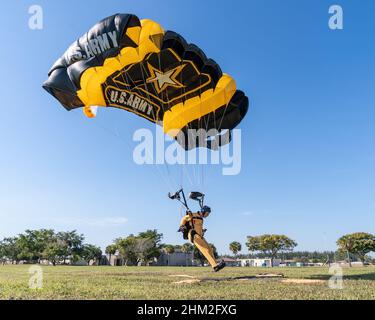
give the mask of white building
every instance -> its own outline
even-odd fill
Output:
[[[254,258],[255,259],[249,258],[247,259],[240,259],[241,263],[241,267],[271,267],[271,259],[269,258],[260,259]],[[274,259],[273,261],[273,265],[274,267],[278,267],[280,265],[281,261],[281,259]]]

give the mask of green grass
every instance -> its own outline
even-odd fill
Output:
[[[375,266],[360,268],[344,269],[343,290],[333,290],[328,287],[328,280],[331,276],[325,267],[301,268],[276,268],[272,269],[254,268],[227,268],[216,275],[208,268],[148,267],[73,267],[67,266],[49,267],[43,267],[43,288],[35,290],[29,288],[29,275],[28,270],[30,266],[22,265],[18,266],[0,266],[0,299],[120,299],[124,300],[143,299],[154,299],[158,300],[179,299],[184,300],[239,299],[243,300],[252,299],[375,299]],[[234,280],[228,281],[207,281],[191,284],[174,284],[184,278],[169,277],[172,275],[189,275],[198,278],[214,278],[241,277],[255,275],[260,273],[283,273],[286,279],[314,279],[323,281],[313,284],[297,284],[283,283],[281,279]]]

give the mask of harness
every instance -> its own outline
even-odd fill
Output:
[[[198,220],[203,221],[203,218],[199,217],[194,217],[192,213],[189,213],[190,219],[189,223],[187,223],[187,240],[190,232],[191,240],[194,244],[194,239],[196,235],[199,235],[198,233],[195,229],[195,221]],[[202,235],[200,235],[200,236],[204,236]]]

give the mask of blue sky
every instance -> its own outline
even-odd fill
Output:
[[[187,190],[199,189],[205,192],[214,214],[207,220],[207,238],[223,253],[228,251],[228,243],[235,240],[245,243],[246,236],[267,233],[284,233],[297,241],[301,250],[335,249],[335,240],[344,233],[360,231],[375,232],[375,171],[375,125],[375,43],[373,39],[375,27],[375,2],[370,0],[354,1],[297,0],[209,1],[90,1],[65,1],[19,0],[2,3],[0,37],[3,44],[0,52],[1,76],[0,173],[0,237],[17,234],[28,228],[50,227],[59,230],[76,229],[85,234],[88,241],[104,247],[117,237],[155,228],[164,234],[164,243],[183,243],[176,231],[181,215],[178,204],[166,199],[167,192],[183,183]],[[234,76],[240,88],[250,97],[251,109],[242,124],[242,170],[239,176],[221,176],[221,166],[187,166],[185,175],[181,175],[181,167],[155,166],[139,166],[133,163],[132,151],[135,146],[131,136],[138,127],[154,129],[152,125],[128,113],[117,110],[104,110],[92,121],[85,118],[81,112],[67,112],[41,88],[50,67],[73,41],[101,19],[117,12],[130,13],[157,21],[164,27],[182,33],[188,41],[196,43],[221,65],[224,71]],[[34,32],[28,28],[28,8],[33,4],[40,4],[44,11],[44,30]],[[344,30],[333,31],[328,28],[328,7],[338,3],[344,8]]]

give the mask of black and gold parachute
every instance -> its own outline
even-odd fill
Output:
[[[182,36],[172,31],[165,32],[159,24],[150,20],[139,20],[134,14],[118,14],[100,21],[93,28],[71,45],[61,58],[56,61],[49,73],[49,78],[42,86],[68,110],[82,108],[88,117],[95,117],[97,106],[119,108],[136,114],[155,123],[162,125],[164,132],[176,138],[180,135],[188,137],[188,129],[203,129],[207,131],[215,129],[220,132],[233,130],[241,121],[248,111],[248,99],[243,92],[237,90],[235,80],[228,75],[223,73],[216,62],[206,57],[202,50],[193,44],[188,44]],[[189,149],[196,146],[187,143],[187,139],[177,139],[184,148]]]

